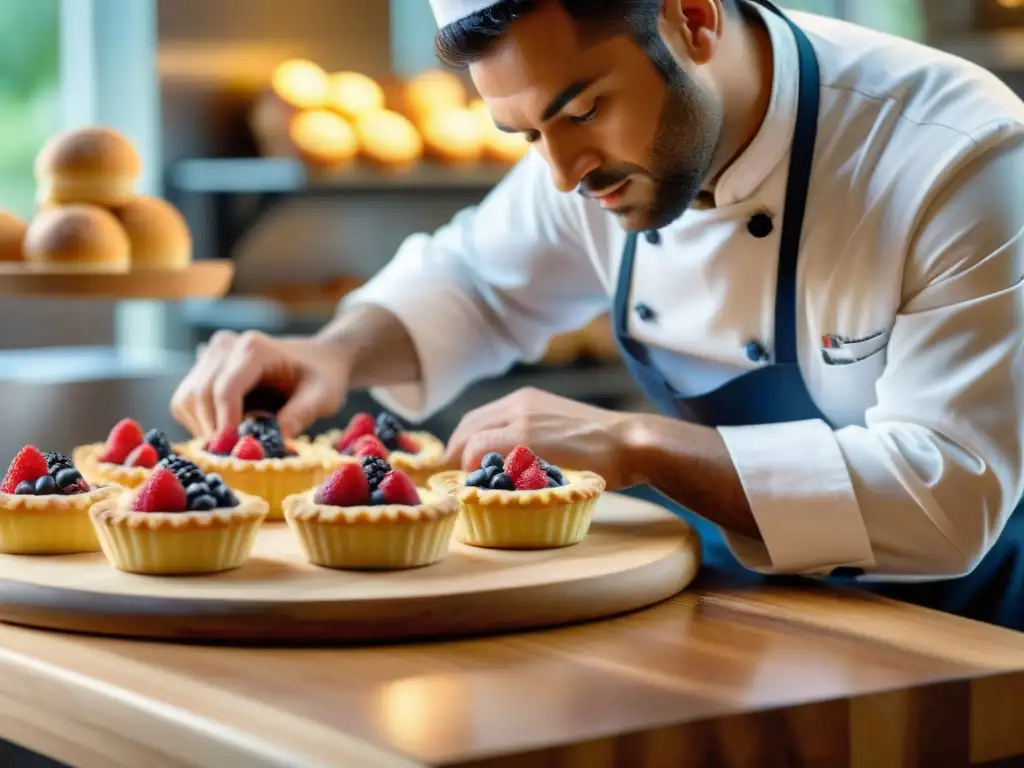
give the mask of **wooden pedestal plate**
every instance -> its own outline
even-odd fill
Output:
[[[479,549],[453,542],[449,556],[440,563],[420,569],[381,573],[339,571],[309,565],[290,530],[285,523],[265,523],[248,564],[230,573],[199,577],[151,577],[122,573],[109,566],[102,554],[45,557],[0,555],[0,621],[57,630],[164,640],[242,644],[316,644],[363,643],[453,637],[574,623],[623,613],[656,603],[677,594],[692,581],[700,565],[700,539],[687,524],[656,505],[616,494],[603,494],[590,533],[581,544],[562,549],[526,552]]]

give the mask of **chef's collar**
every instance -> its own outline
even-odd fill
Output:
[[[795,37],[787,22],[771,11],[758,5],[748,4],[750,8],[760,14],[767,28],[773,53],[773,71],[772,92],[764,119],[753,140],[725,170],[714,185],[715,207],[723,207],[748,199],[788,155],[794,132],[798,100],[799,63]]]

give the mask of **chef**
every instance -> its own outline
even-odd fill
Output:
[[[369,388],[379,401],[413,421],[440,409],[472,381],[499,375],[518,361],[538,359],[552,335],[580,328],[600,313],[611,312],[623,360],[658,415],[610,412],[538,391],[520,391],[467,415],[451,437],[448,458],[469,467],[487,452],[526,443],[554,463],[600,471],[613,489],[644,486],[677,504],[702,533],[708,566],[759,579],[785,574],[857,580],[865,588],[936,608],[1024,630],[1024,513],[1015,515],[1024,484],[1024,104],[993,75],[949,55],[839,21],[780,10],[767,1],[746,0],[431,0],[438,23],[437,52],[449,64],[466,66],[499,128],[524,135],[533,150],[482,203],[433,233],[412,235],[382,272],[343,304],[336,319],[312,339],[275,339],[255,333],[217,335],[175,395],[172,411],[195,434],[238,423],[243,395],[261,381],[292,393],[279,418],[294,433],[340,407],[349,388]]]

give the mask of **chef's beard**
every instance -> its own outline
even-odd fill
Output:
[[[629,176],[644,176],[651,183],[652,201],[649,205],[622,206],[614,211],[626,229],[636,231],[660,229],[680,217],[693,203],[709,175],[722,130],[722,110],[717,101],[697,82],[684,71],[666,50],[650,51],[652,59],[665,79],[667,88],[658,126],[646,165],[624,164],[591,172],[582,181],[580,190],[596,191],[612,187]]]

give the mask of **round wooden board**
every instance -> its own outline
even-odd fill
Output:
[[[363,643],[463,636],[571,623],[609,616],[648,606],[677,594],[692,581],[700,565],[699,537],[685,522],[654,504],[615,494],[602,495],[590,533],[582,543],[564,549],[525,552],[489,550],[453,543],[447,558],[434,565],[414,570],[374,573],[332,570],[308,564],[286,523],[265,523],[248,564],[235,571],[204,577],[149,577],[124,573],[111,568],[101,554],[41,557],[0,555],[0,620],[49,629],[165,640],[267,644]]]
[[[142,299],[174,301],[197,298],[220,298],[230,289],[235,267],[230,260],[203,260],[192,262],[188,268],[177,270],[153,269],[117,274],[90,273],[53,270],[42,272],[31,271],[19,264],[0,264],[0,295],[24,297],[39,297],[86,298],[115,300]]]

